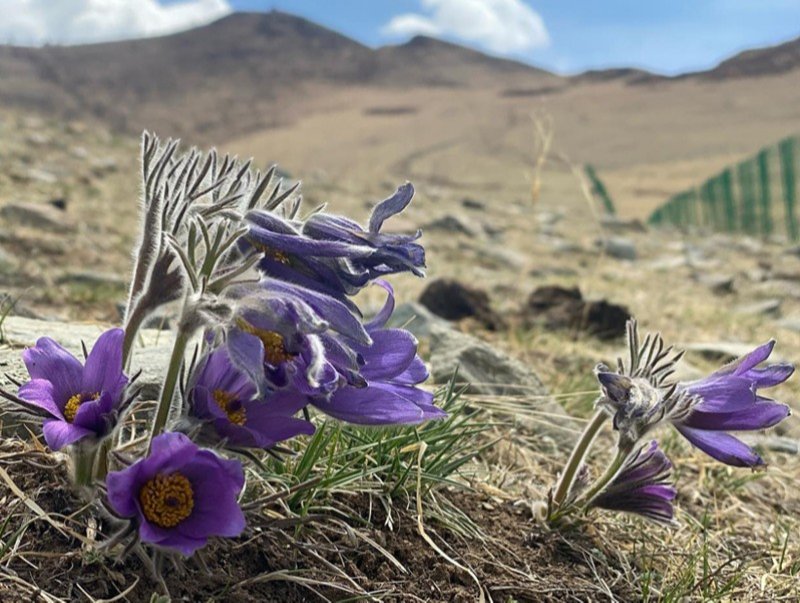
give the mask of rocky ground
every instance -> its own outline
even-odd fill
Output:
[[[755,474],[719,467],[670,434],[663,442],[677,464],[680,527],[670,531],[607,515],[580,538],[578,553],[565,544],[546,544],[564,553],[551,581],[536,583],[553,564],[519,546],[536,528],[524,510],[531,501],[543,496],[597,392],[591,370],[598,361],[610,362],[623,351],[622,326],[628,314],[688,352],[680,368],[681,379],[697,378],[745,350],[772,337],[778,339],[777,356],[795,362],[800,354],[800,248],[787,243],[695,232],[654,231],[633,220],[601,218],[568,164],[553,161],[546,165],[537,199],[502,190],[477,195],[428,181],[417,182],[416,204],[392,226],[401,230],[422,224],[431,277],[425,281],[404,276],[396,285],[401,303],[396,319],[418,335],[436,383],[446,383],[458,365],[461,380],[471,383],[466,400],[505,426],[472,468],[471,493],[462,507],[488,533],[496,519],[486,509],[503,509],[502,521],[515,527],[499,535],[514,553],[497,561],[505,566],[521,563],[515,590],[489,589],[495,600],[536,600],[537,588],[559,600],[558,584],[585,585],[570,594],[577,600],[615,598],[796,600],[800,555],[796,490],[800,476],[800,419],[792,417],[771,433],[750,435],[771,462],[768,472]],[[52,123],[18,114],[0,113],[0,287],[11,316],[3,324],[2,372],[19,375],[18,351],[42,334],[60,338],[75,351],[105,324],[119,321],[118,304],[124,299],[129,253],[137,229],[137,141],[83,125]],[[363,218],[380,193],[390,194],[390,183],[352,184],[345,188],[324,175],[313,175],[303,183],[309,201],[329,201],[331,210]],[[148,332],[143,358],[157,368],[168,349],[169,333]],[[478,590],[469,574],[453,580],[445,563],[440,570],[466,601]],[[799,410],[800,383],[795,379],[773,393]],[[450,552],[467,564],[474,563],[475,550],[458,536]],[[491,585],[492,569],[482,568],[477,581]],[[9,502],[15,494],[0,483],[0,501]],[[400,572],[381,581],[397,586],[405,579]],[[431,599],[450,600],[446,589]],[[156,387],[156,370],[145,375]],[[428,547],[420,538],[412,546]]]

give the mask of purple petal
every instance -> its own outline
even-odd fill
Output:
[[[190,480],[194,493],[194,507],[190,516],[174,529],[184,537],[201,539],[211,536],[234,537],[240,535],[246,524],[245,517],[236,500],[244,484],[244,475],[241,462],[221,459],[208,450],[201,450],[191,464],[182,469],[181,473]]]
[[[708,412],[700,410],[696,410],[680,423],[691,428],[713,431],[748,430],[766,429],[775,425],[791,414],[790,408],[784,404],[769,402],[759,402],[731,412]]]
[[[776,343],[775,339],[770,341],[758,347],[746,355],[732,362],[721,369],[717,374],[727,374],[740,375],[750,370],[766,360],[771,354]]]
[[[427,380],[429,376],[428,370],[421,358],[417,355],[404,372],[392,379],[394,383],[406,385],[414,385],[419,384]]]
[[[426,414],[420,406],[410,399],[401,395],[397,390],[382,384],[359,389],[347,387],[340,390],[329,401],[314,399],[313,404],[326,414],[343,421],[356,424],[371,425],[418,424],[426,419]]]
[[[102,334],[97,340],[91,352],[87,358],[83,372],[81,392],[90,394],[104,392],[108,392],[113,399],[118,399],[127,383],[127,378],[123,375],[122,358],[122,352],[124,333],[123,329],[111,329]]]
[[[150,455],[142,461],[143,465],[142,473],[151,476],[160,473],[169,473],[179,470],[192,460],[199,450],[198,446],[191,441],[187,436],[181,433],[167,432],[155,437],[152,442]]]
[[[742,374],[741,376],[751,381],[755,384],[756,389],[773,387],[778,385],[789,379],[795,370],[794,365],[784,363],[772,365],[762,368],[754,368]]]
[[[379,232],[385,220],[401,212],[408,206],[412,199],[414,194],[414,189],[412,184],[408,182],[398,188],[393,195],[376,205],[370,216],[368,230],[371,232]]]
[[[207,544],[208,538],[195,538],[183,535],[175,529],[168,529],[161,528],[144,520],[139,527],[139,535],[142,541],[158,546],[175,550],[188,557],[198,550],[202,548]]]
[[[82,378],[83,369],[80,362],[54,340],[46,337],[39,339],[34,347],[26,349],[21,355],[31,377],[35,379],[43,379],[53,383],[53,399],[59,408],[63,408],[64,404],[74,395],[81,392]]]
[[[413,361],[416,355],[417,345],[417,340],[410,332],[400,329],[386,329],[372,332],[373,344],[369,349],[368,356],[365,351],[366,363],[362,369],[362,374],[368,381],[377,380],[388,380],[402,373]]]
[[[361,343],[368,345],[371,343],[371,339],[358,318],[352,314],[346,305],[332,297],[291,284],[267,277],[263,277],[260,284],[266,291],[287,294],[297,298],[309,306],[323,319],[330,323],[331,327],[343,335]]]
[[[738,409],[746,408],[755,402],[755,395],[751,382],[745,378],[728,375],[713,376],[703,380],[685,385],[681,388],[690,394],[701,397],[702,401],[696,408],[705,412],[731,412]]]
[[[708,431],[693,428],[679,424],[674,425],[681,434],[685,437],[695,446],[716,460],[729,465],[743,467],[752,467],[765,464],[755,451],[733,436],[724,432]]]
[[[110,472],[106,477],[106,483],[109,503],[114,511],[122,517],[134,517],[138,512],[138,507],[136,499],[142,484],[141,480],[140,471],[142,465],[140,461],[120,471]]]
[[[54,387],[50,381],[43,379],[34,379],[22,385],[18,392],[18,397],[48,412],[53,416],[59,419],[64,420],[62,411],[53,399]]]
[[[44,421],[43,426],[43,432],[46,443],[52,450],[57,451],[84,438],[95,436],[94,432],[88,429],[74,425],[62,420],[54,419]]]
[[[394,291],[390,283],[384,280],[380,279],[374,282],[374,284],[383,288],[387,293],[387,299],[384,305],[372,320],[365,325],[369,332],[374,329],[383,328],[391,316],[395,308],[395,302]]]
[[[231,360],[236,367],[244,373],[257,388],[260,393],[267,390],[264,372],[264,343],[257,337],[237,329],[231,329],[227,335],[227,349]]]
[[[114,409],[114,400],[109,393],[105,392],[96,400],[88,400],[80,404],[73,421],[74,425],[90,430],[100,438],[107,433],[111,419],[111,414]]]
[[[253,239],[266,246],[280,251],[290,255],[305,255],[315,257],[341,257],[356,258],[366,256],[373,252],[372,247],[355,245],[351,243],[328,240],[319,240],[300,235],[294,235],[278,233],[256,226],[252,226],[248,234],[249,238]]]

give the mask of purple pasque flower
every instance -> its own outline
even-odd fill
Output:
[[[649,445],[642,446],[627,459],[619,472],[605,489],[591,501],[589,505],[611,510],[636,513],[655,522],[664,523],[672,522],[674,514],[672,503],[678,493],[670,481],[672,464],[659,448],[657,441],[651,441]]]
[[[758,366],[767,360],[776,342],[772,340],[702,380],[680,385],[678,389],[684,392],[695,400],[690,413],[679,420],[672,421],[677,430],[694,445],[715,459],[728,465],[748,467],[763,465],[764,461],[754,450],[732,435],[727,431],[748,431],[765,429],[774,426],[791,414],[789,406],[759,395],[759,389],[776,386],[787,380],[794,373],[794,366],[786,363]]]
[[[109,473],[106,479],[109,502],[112,510],[121,517],[133,519],[138,526],[139,537],[142,541],[189,556],[205,545],[211,536],[236,537],[244,531],[246,520],[237,500],[244,485],[244,473],[240,461],[226,460],[209,450],[199,448],[185,435],[178,433],[164,433],[153,439],[149,456],[120,471]]]
[[[308,395],[329,395],[350,376],[357,373],[359,359],[349,346],[350,342],[370,343],[370,337],[361,322],[343,302],[326,295],[294,284],[264,277],[255,289],[247,290],[238,301],[238,309],[227,333],[227,343],[231,359],[257,385],[259,392],[286,390]]]
[[[257,389],[249,377],[233,365],[225,348],[219,348],[204,357],[195,371],[189,395],[191,415],[212,425],[218,438],[224,438],[230,446],[248,448],[269,448],[280,442],[301,434],[310,435],[314,434],[314,426],[309,422],[293,416],[307,404],[307,398],[292,391],[268,393],[262,400],[256,397]]]
[[[105,332],[97,340],[84,365],[55,341],[46,337],[39,339],[34,347],[26,349],[21,355],[32,379],[20,387],[18,395],[21,400],[44,411],[50,418],[44,419],[43,430],[45,440],[51,449],[57,450],[84,439],[100,440],[110,432],[116,421],[116,416],[128,379],[123,372],[122,362],[123,330],[117,328]]]
[[[311,404],[326,414],[349,423],[369,425],[415,424],[428,420],[447,417],[447,413],[433,405],[433,394],[418,387],[429,375],[424,364],[417,354],[417,341],[407,330],[384,328],[394,309],[394,295],[391,286],[383,280],[375,283],[387,290],[388,298],[383,308],[371,322],[367,323],[366,328],[372,340],[372,344],[353,344],[353,348],[364,361],[359,373],[366,381],[365,385],[345,385],[338,389],[329,397],[311,397]]]
[[[268,276],[295,283],[340,299],[356,293],[375,278],[389,274],[409,271],[419,276],[424,275],[425,259],[424,247],[415,242],[421,235],[419,231],[412,235],[380,233],[385,220],[403,211],[411,201],[414,193],[413,185],[408,183],[398,188],[392,196],[378,204],[373,211],[366,231],[358,223],[341,216],[323,213],[314,214],[303,223],[286,220],[271,212],[253,210],[246,216],[251,228],[242,243],[264,253],[258,268]]]

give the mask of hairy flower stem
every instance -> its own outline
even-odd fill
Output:
[[[571,453],[567,463],[561,474],[552,499],[554,510],[558,509],[566,499],[569,492],[578,474],[579,469],[595,438],[608,417],[608,414],[603,410],[598,410],[588,423]]]
[[[148,446],[148,454],[153,438],[161,433],[166,425],[179,377],[187,347],[192,334],[191,330],[182,327],[176,335],[168,369],[162,388],[155,418],[153,424]]]
[[[145,313],[135,310],[127,318],[124,331],[122,366],[128,368],[130,363],[134,343],[145,318]]]
[[[96,446],[85,446],[77,445],[72,456],[73,466],[73,480],[76,486],[87,486],[91,485],[94,475],[94,468],[98,447]]]
[[[586,511],[593,500],[603,489],[617,474],[630,454],[633,446],[618,446],[616,454],[613,460],[601,477],[596,480],[592,487],[581,497],[583,510]]]

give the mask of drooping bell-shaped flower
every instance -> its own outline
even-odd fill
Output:
[[[342,299],[346,296],[355,294],[375,278],[398,272],[411,272],[420,276],[424,275],[425,259],[424,247],[415,242],[421,235],[419,231],[411,235],[381,233],[384,221],[403,211],[411,201],[414,191],[412,185],[408,183],[398,188],[392,196],[378,204],[373,210],[366,230],[356,222],[341,216],[317,212],[303,223],[285,219],[271,212],[253,211],[248,213],[247,218],[250,228],[242,243],[261,252],[263,256],[258,266],[264,274]]]
[[[359,373],[366,381],[365,386],[343,385],[328,398],[312,397],[310,402],[318,409],[331,416],[350,423],[371,425],[414,424],[429,420],[447,417],[447,413],[433,405],[433,394],[417,386],[428,378],[428,372],[424,364],[417,354],[417,341],[409,331],[384,327],[394,308],[394,295],[391,286],[383,281],[377,281],[388,293],[387,302],[378,315],[365,326],[373,342],[368,345],[354,343],[353,348],[364,361]]]
[[[728,465],[751,467],[765,463],[753,449],[728,432],[760,430],[774,426],[791,414],[790,408],[785,404],[776,402],[759,394],[760,389],[772,387],[784,382],[794,373],[794,366],[783,363],[758,367],[770,357],[776,341],[770,341],[707,377],[698,381],[679,385],[678,389],[695,400],[691,411],[688,415],[672,421],[677,430],[694,445],[715,459]]]
[[[619,472],[611,482],[590,504],[604,509],[635,513],[653,521],[661,523],[671,523],[674,515],[673,504],[677,491],[670,481],[672,464],[659,448],[656,440],[638,450],[629,457]]]

